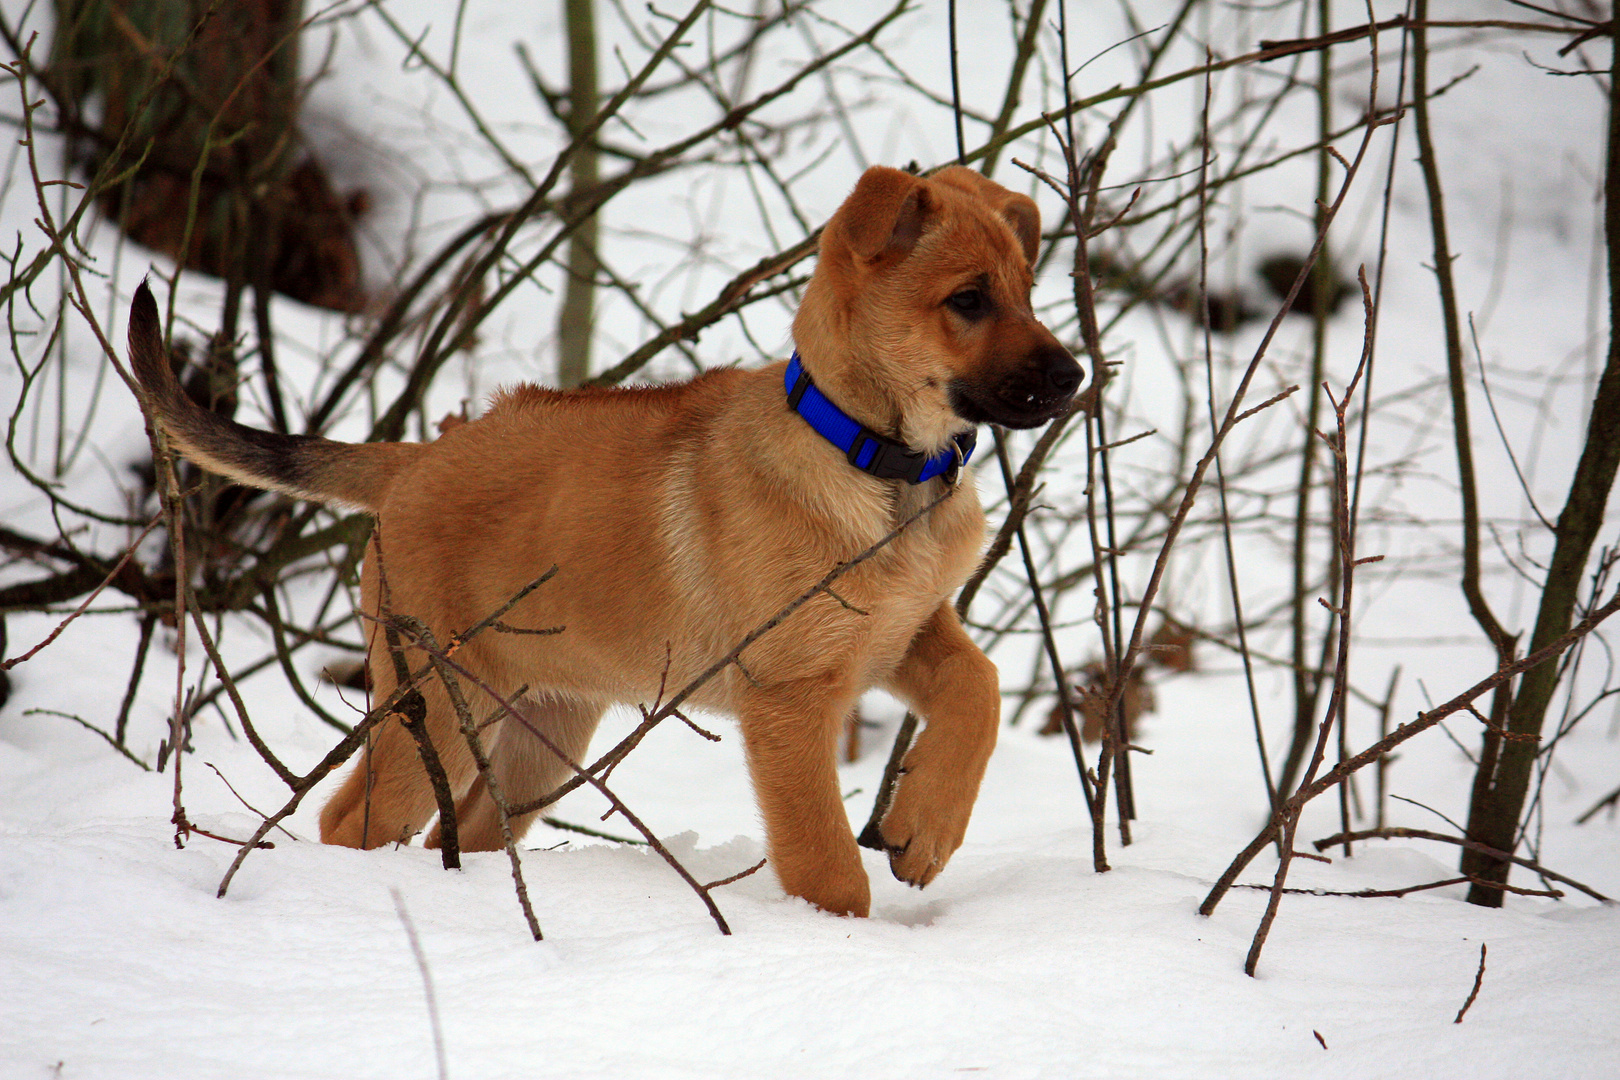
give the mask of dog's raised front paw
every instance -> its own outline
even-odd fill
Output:
[[[931,882],[962,843],[972,805],[971,798],[964,800],[948,786],[927,784],[924,777],[911,774],[902,779],[893,803],[880,828],[889,856],[891,871],[898,880],[920,888]]]

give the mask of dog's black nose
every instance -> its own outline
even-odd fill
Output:
[[[1077,362],[1066,354],[1049,359],[1043,372],[1048,386],[1055,397],[1066,398],[1072,395],[1079,387],[1083,379],[1083,371]]]

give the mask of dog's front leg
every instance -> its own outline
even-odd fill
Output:
[[[770,686],[754,686],[747,690],[740,716],[750,772],[766,829],[769,860],[784,890],[835,914],[866,917],[870,904],[870,889],[840,793],[836,764],[837,740],[855,696],[841,675],[800,679]]]
[[[905,757],[895,798],[880,827],[895,878],[916,886],[925,886],[935,877],[961,843],[996,736],[1000,712],[998,670],[966,634],[952,608],[943,604],[922,627],[888,687],[925,719],[926,726]]]

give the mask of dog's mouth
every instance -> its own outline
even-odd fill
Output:
[[[1041,357],[992,383],[966,377],[954,380],[948,386],[951,407],[958,416],[974,424],[988,423],[1016,429],[1035,427],[1056,417],[1068,407],[1084,378],[1083,369],[1065,352]]]

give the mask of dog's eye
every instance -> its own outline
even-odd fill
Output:
[[[951,295],[945,303],[962,316],[971,318],[985,314],[988,309],[988,301],[981,290],[974,288],[961,290]]]

